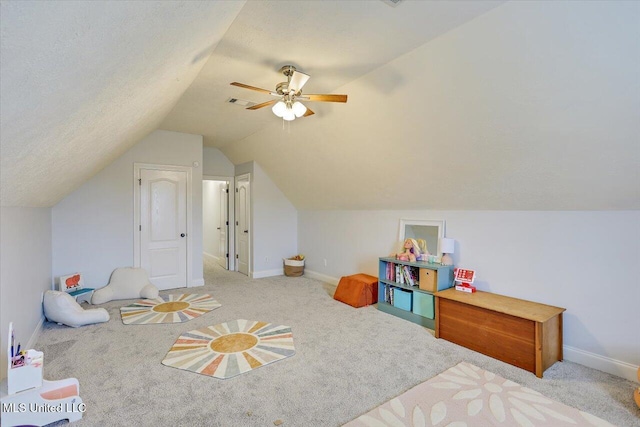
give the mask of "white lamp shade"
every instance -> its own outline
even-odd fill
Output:
[[[304,115],[306,113],[307,109],[303,104],[297,101],[293,103],[292,108],[293,111],[296,117],[300,117]]]
[[[278,101],[272,108],[273,113],[277,116],[279,117],[283,117],[283,116],[287,110],[286,105],[283,101]]]
[[[292,109],[287,108],[284,113],[282,117],[284,120],[289,121],[295,120],[295,116],[296,117]]]
[[[440,241],[440,248],[442,253],[445,254],[449,254],[454,253],[455,241],[454,239],[448,238],[442,238]]]

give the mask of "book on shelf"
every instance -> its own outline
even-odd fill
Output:
[[[419,275],[417,270],[415,267],[405,266],[405,272],[408,284],[413,287],[418,286],[418,277]]]
[[[407,285],[413,287],[419,286],[419,268],[417,267],[394,263],[392,262],[387,262],[385,268],[385,279],[403,285]]]
[[[384,302],[392,305],[393,303],[393,287],[385,283],[384,288],[384,292],[383,299],[384,297]]]

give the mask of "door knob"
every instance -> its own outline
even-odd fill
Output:
[[[248,233],[248,230],[244,230],[244,233]]]
[[[181,233],[180,236],[181,237],[183,238],[187,235],[185,233]]]
[[[221,228],[222,227],[217,227],[217,230],[220,230]]]

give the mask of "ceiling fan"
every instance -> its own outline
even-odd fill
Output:
[[[307,117],[315,113],[299,101],[338,102],[347,103],[347,95],[327,94],[302,94],[302,89],[305,84],[309,80],[310,76],[297,70],[293,65],[285,65],[279,71],[287,77],[287,81],[277,84],[275,91],[272,91],[236,82],[230,83],[231,85],[268,94],[278,98],[273,100],[262,103],[246,108],[249,110],[256,110],[264,107],[273,105],[272,110],[275,115],[288,121],[295,120],[296,117]]]

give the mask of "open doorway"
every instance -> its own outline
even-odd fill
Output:
[[[232,246],[234,229],[233,225],[234,198],[229,196],[233,190],[233,177],[203,176],[203,258],[220,266],[225,269],[235,270],[234,260],[232,256],[233,250]]]

